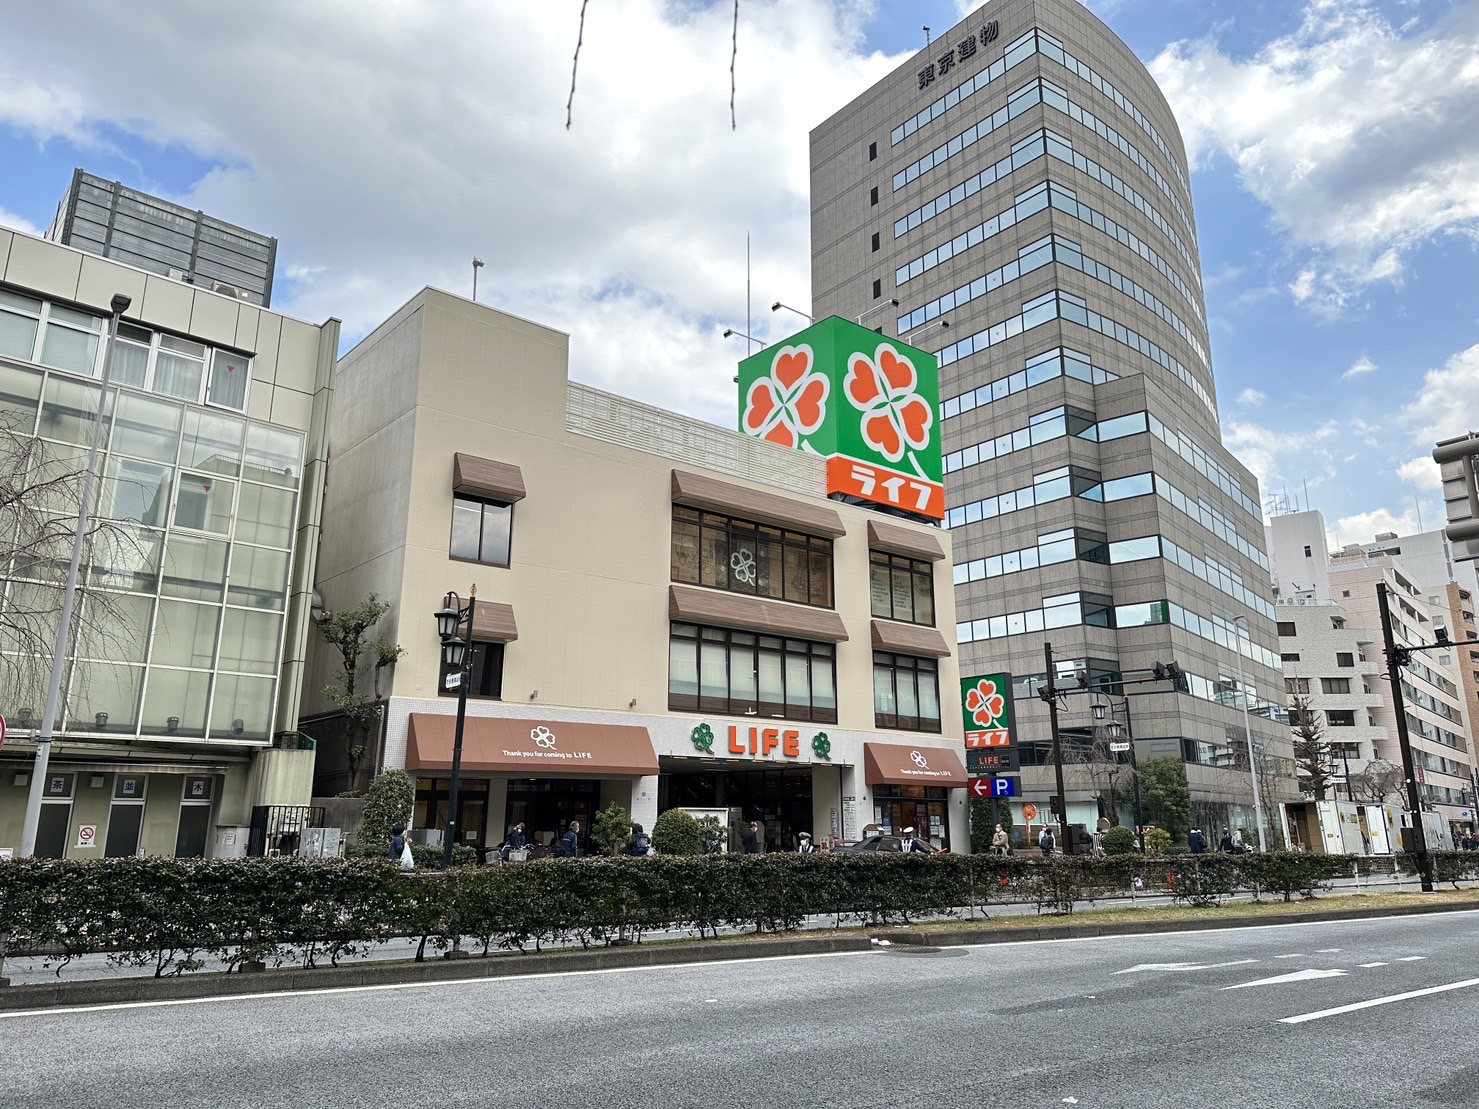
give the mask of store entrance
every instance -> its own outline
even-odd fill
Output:
[[[600,782],[595,780],[537,779],[509,780],[505,826],[492,832],[501,841],[508,828],[517,823],[524,823],[528,845],[552,848],[567,831],[571,821],[580,821],[580,849],[582,854],[590,854],[592,850],[590,835],[594,816],[598,810],[600,798]]]
[[[942,787],[881,785],[873,787],[874,799],[874,820],[882,829],[885,835],[900,835],[905,827],[914,827],[918,836],[925,838],[937,848],[950,849],[947,813],[947,790]]]
[[[459,781],[457,823],[458,842],[475,849],[483,848],[483,830],[485,826],[488,796],[488,781],[464,778]],[[422,779],[417,782],[416,804],[412,828],[439,829],[445,833],[450,792],[451,779]]]
[[[795,850],[799,832],[820,833],[811,827],[813,816],[812,775],[809,768],[783,767],[774,769],[665,773],[659,784],[659,811],[677,807],[718,808],[739,808],[743,822],[761,821],[764,825],[767,851]]]

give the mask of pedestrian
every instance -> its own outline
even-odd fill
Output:
[[[1231,833],[1225,830],[1219,842],[1219,852],[1230,854],[1234,853],[1234,847]]]
[[[646,856],[650,850],[650,840],[640,823],[633,822],[632,827],[632,835],[629,847],[629,853],[634,856]]]
[[[579,855],[579,839],[580,825],[579,821],[571,821],[568,830],[560,841],[560,851],[561,857],[574,858]]]
[[[798,853],[804,854],[819,853],[819,848],[812,841],[810,832],[799,832]]]
[[[1050,858],[1054,853],[1056,846],[1056,841],[1053,833],[1049,827],[1044,827],[1039,838],[1039,847],[1044,858]]]
[[[744,854],[757,854],[761,852],[761,846],[762,842],[759,822],[751,821],[742,837],[742,849]]]
[[[1009,837],[1002,824],[998,823],[992,836],[991,843],[991,851],[993,855],[1004,856],[1008,854],[1009,846]]]
[[[923,841],[915,838],[916,829],[911,825],[903,829],[899,850],[903,853],[918,853],[928,855],[930,851]]]
[[[404,825],[395,825],[392,829],[392,835],[388,849],[388,858],[399,863],[403,870],[413,869],[415,864],[409,840],[405,835]]]
[[[1188,839],[1188,843],[1189,849],[1192,854],[1201,854],[1205,852],[1207,847],[1207,843],[1205,837],[1199,828],[1195,827],[1191,829]]]
[[[521,852],[519,859],[527,857],[526,849],[527,841],[523,822],[513,824],[509,831],[500,854],[501,859],[506,862],[513,859],[515,851]]]
[[[1232,852],[1235,854],[1243,853],[1245,848],[1244,842],[1241,830],[1238,829],[1233,831],[1231,839],[1232,843]]]

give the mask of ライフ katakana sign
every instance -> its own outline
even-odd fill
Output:
[[[938,520],[945,516],[942,457],[940,449],[938,363],[932,354],[842,319],[831,316],[739,363],[739,422],[743,433],[827,459],[827,493],[842,493]]]
[[[961,699],[966,748],[975,749],[1013,746],[1013,696],[1010,673],[961,678]]]

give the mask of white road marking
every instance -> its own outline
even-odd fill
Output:
[[[1387,962],[1379,961],[1362,964],[1358,964],[1360,968],[1374,968],[1389,965]]]
[[[1266,985],[1290,983],[1300,981],[1329,978],[1347,975],[1348,971],[1337,969],[1319,970],[1307,969],[1284,975],[1223,987],[1223,990],[1240,989]]]
[[[1338,953],[1343,949],[1337,948],[1331,948],[1327,949],[1318,949],[1316,953]]]
[[[1259,960],[1252,958],[1231,961],[1211,964],[1186,963],[1172,963],[1140,964],[1113,973],[1116,975],[1146,971],[1193,971],[1249,964]]]
[[[1297,1024],[1327,1017],[1435,994],[1479,985],[1479,978],[1476,978],[1374,999],[1286,1018],[1280,1018],[1281,1023]]]
[[[1302,953],[1295,953],[1293,954],[1284,954],[1272,956],[1277,959],[1294,959],[1307,957]]]
[[[1410,961],[1425,961],[1427,957],[1421,956],[1411,956],[1407,957],[1402,957],[1396,960],[1405,962]]]

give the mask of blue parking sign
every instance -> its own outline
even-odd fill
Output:
[[[1017,795],[1017,785],[1018,779],[1014,777],[995,777],[992,781],[993,797],[1012,797]]]

